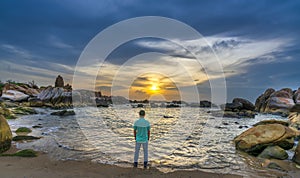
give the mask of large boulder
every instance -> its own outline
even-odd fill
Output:
[[[290,111],[290,110],[295,104],[293,97],[294,95],[293,91],[289,88],[284,88],[276,92],[274,89],[269,89],[262,95],[256,100],[255,109],[259,112],[274,114],[277,114],[287,116]]]
[[[8,124],[5,118],[3,117],[5,116],[0,115],[0,153],[1,153],[9,149],[11,145],[12,137],[12,133]]]
[[[255,106],[249,101],[245,99],[241,98],[234,98],[232,103],[241,103],[242,105],[242,109],[247,110],[253,111],[255,110]]]
[[[235,138],[234,141],[237,149],[248,153],[255,156],[259,154],[268,146],[273,145],[277,145],[285,149],[290,149],[292,148],[294,144],[293,142],[293,138],[299,135],[299,132],[295,130],[285,126],[281,124],[272,124],[258,125],[247,130]]]
[[[18,102],[27,100],[29,97],[29,95],[27,95],[21,92],[14,90],[6,90],[4,91],[3,89],[2,98],[4,99],[8,99],[12,101],[16,101]]]
[[[55,87],[64,87],[64,82],[63,78],[59,75],[58,75],[55,82]]]

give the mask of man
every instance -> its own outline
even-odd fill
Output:
[[[140,110],[139,112],[139,116],[140,118],[134,122],[134,127],[133,125],[134,131],[134,135],[136,143],[135,146],[134,163],[134,167],[137,167],[138,164],[139,152],[141,145],[143,145],[144,157],[144,166],[145,170],[147,168],[148,160],[148,143],[150,136],[150,123],[144,118],[145,116],[145,112],[144,110]]]

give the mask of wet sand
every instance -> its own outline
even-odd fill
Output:
[[[50,159],[47,154],[43,153],[39,153],[38,157],[31,158],[17,157],[0,157],[0,169],[1,177],[10,178],[72,178],[76,177],[81,178],[125,178],[129,177],[138,178],[150,178],[154,177],[159,178],[186,178],[194,177],[207,178],[237,178],[242,177],[236,175],[220,174],[208,173],[200,171],[179,171],[168,173],[163,173],[154,168],[149,169],[145,170],[141,168],[124,168],[112,165],[107,165],[103,164],[93,163],[90,161],[59,161]],[[8,151],[11,153],[16,151],[15,147]]]

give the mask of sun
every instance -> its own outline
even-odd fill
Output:
[[[150,89],[150,90],[154,92],[159,90],[159,87],[157,85],[153,84]]]

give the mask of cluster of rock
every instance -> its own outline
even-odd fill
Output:
[[[234,98],[232,102],[233,103],[228,103],[221,105],[220,106],[222,110],[220,111],[211,111],[212,115],[219,117],[223,117],[240,118],[254,118],[256,113],[255,112],[255,106],[249,101],[245,99],[239,98]]]
[[[294,146],[294,139],[300,135],[299,131],[290,127],[288,122],[273,120],[269,120],[267,121],[263,121],[256,124],[251,128],[247,130],[235,138],[234,142],[237,149],[245,152],[251,155],[256,156],[267,159],[278,159],[283,160],[288,158],[288,155],[286,151],[292,149]],[[300,152],[296,151],[294,155],[293,159],[296,163],[300,163]],[[296,150],[300,150],[300,145],[298,145]]]
[[[255,110],[262,113],[279,114],[279,115],[288,116],[290,112],[300,112],[300,88],[297,90],[293,91],[292,89],[288,88],[284,88],[280,90],[277,91],[271,88],[268,88],[263,94],[258,97],[255,103]]]

